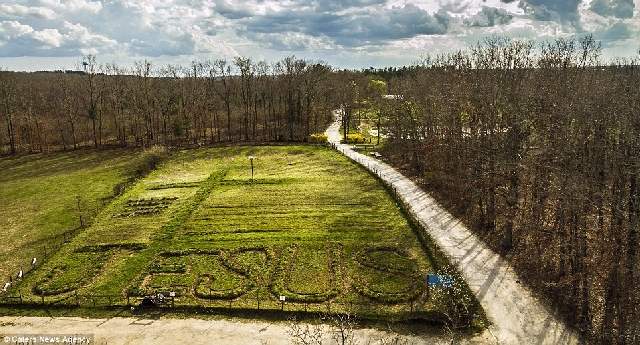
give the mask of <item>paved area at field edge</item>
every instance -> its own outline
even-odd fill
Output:
[[[259,321],[228,320],[176,319],[164,319],[154,320],[130,318],[89,319],[74,317],[0,317],[0,345],[5,335],[36,334],[63,335],[76,335],[89,334],[95,336],[95,345],[165,345],[188,344],[243,345],[278,345],[291,344],[288,334],[289,327],[287,323],[271,323]],[[389,342],[381,343],[381,339],[392,339],[394,334],[372,329],[358,329],[353,334],[358,344],[385,344]],[[451,344],[451,339],[444,337],[401,336],[409,345],[430,345]],[[480,344],[486,342],[476,339],[472,341],[462,340],[462,344]],[[330,334],[326,334],[326,343],[331,345]]]

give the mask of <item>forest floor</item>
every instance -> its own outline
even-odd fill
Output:
[[[579,339],[575,332],[566,326],[556,314],[540,302],[527,287],[522,284],[509,264],[480,240],[461,222],[444,209],[427,193],[406,177],[390,166],[365,154],[354,151],[350,145],[341,144],[340,123],[339,119],[326,130],[329,141],[343,154],[368,169],[395,190],[399,198],[405,203],[408,210],[435,241],[438,246],[457,267],[482,306],[491,324],[485,333],[490,333],[498,344],[578,344]]]

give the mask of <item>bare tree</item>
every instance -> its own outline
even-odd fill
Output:
[[[98,129],[97,122],[100,120],[98,107],[99,99],[99,93],[97,83],[98,66],[94,55],[88,55],[83,57],[82,61],[83,71],[85,72],[86,80],[86,91],[88,94],[88,98],[85,102],[86,113],[88,118],[91,120],[94,146],[97,148],[99,147],[98,136]]]
[[[152,92],[152,62],[145,60],[136,62],[134,68],[136,79],[136,94],[138,111],[143,115],[144,133],[145,131],[144,139],[142,144],[145,146],[152,144],[155,140],[154,125],[154,101]]]
[[[292,343],[298,345],[322,345],[325,337],[326,327],[324,324],[320,323],[313,324],[300,322],[294,318],[290,320],[288,334]]]
[[[637,312],[638,291],[630,286],[638,283],[637,159],[632,152],[638,152],[638,89],[627,87],[638,80],[640,69],[635,59],[619,59],[609,66],[602,63],[599,43],[588,36],[581,39],[561,39],[541,44],[537,50],[531,42],[491,38],[467,50],[425,59],[425,63],[399,72],[395,70],[377,71],[388,76],[389,87],[402,97],[387,103],[387,127],[390,137],[385,149],[387,158],[418,179],[445,204],[450,206],[494,248],[509,253],[507,257],[528,283],[554,300],[590,342],[623,344],[638,336]],[[415,166],[416,156],[429,157],[429,165]]]
[[[242,130],[244,141],[248,140],[249,136],[249,116],[253,93],[253,82],[255,75],[255,68],[250,58],[241,57],[236,57],[233,61],[240,73],[240,93],[243,112],[242,123]],[[255,140],[255,126],[252,135]]]
[[[6,127],[9,140],[10,152],[13,156],[17,152],[16,135],[14,119],[14,106],[16,94],[15,80],[12,78],[14,77],[7,72],[2,72],[0,69],[0,94],[2,98],[2,110],[5,120]]]
[[[212,68],[210,71],[210,77],[214,79],[218,78],[220,81],[220,86],[214,89],[222,100],[226,109],[227,125],[227,140],[232,141],[231,120],[231,106],[232,88],[231,65],[224,59],[218,59],[213,62]]]

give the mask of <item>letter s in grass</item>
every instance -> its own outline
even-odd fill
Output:
[[[409,256],[409,254],[397,248],[390,246],[377,246],[362,250],[356,256],[356,260],[360,267],[357,282],[353,285],[361,295],[380,302],[393,304],[415,300],[422,292],[420,275],[416,261]]]

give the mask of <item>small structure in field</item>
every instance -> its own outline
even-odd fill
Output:
[[[250,160],[251,172],[251,180],[255,179],[254,178],[254,162],[255,156],[251,155],[247,158]]]

